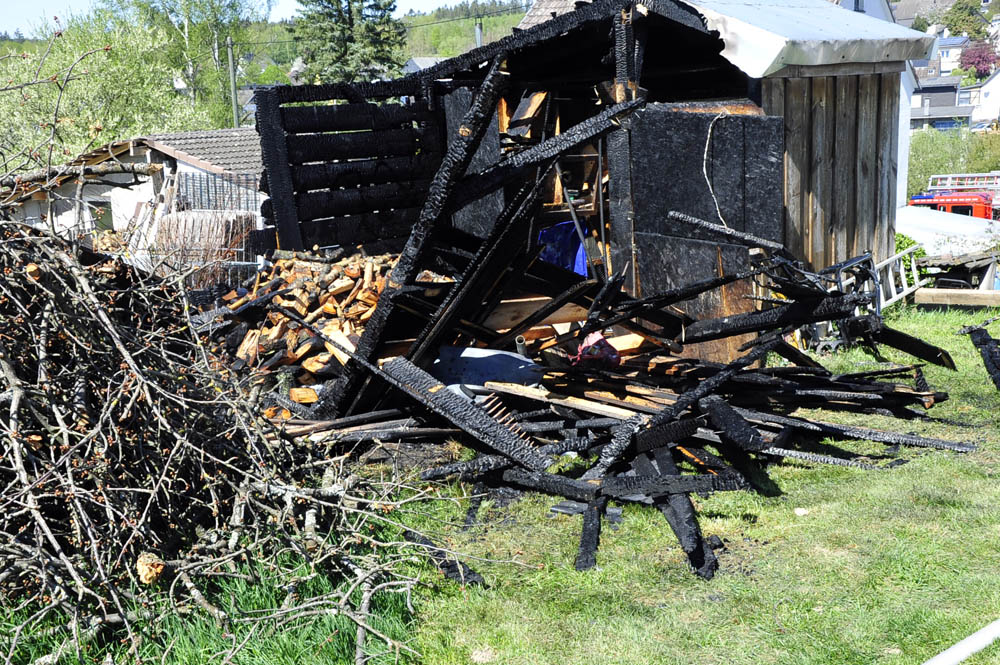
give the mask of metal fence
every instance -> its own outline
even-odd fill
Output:
[[[256,273],[258,259],[250,244],[251,231],[261,227],[260,206],[266,196],[257,190],[258,178],[253,174],[219,175],[195,173],[174,174],[172,183],[168,182],[170,200],[166,212],[159,218],[151,251],[153,260],[171,268],[195,269],[186,281],[190,287],[199,288],[220,284],[235,285]]]
[[[261,203],[265,197],[258,189],[258,177],[254,174],[243,174],[221,175],[183,172],[176,175],[176,191],[173,207],[174,211],[201,210],[247,211],[259,214]]]

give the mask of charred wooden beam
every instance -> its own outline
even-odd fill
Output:
[[[706,493],[716,491],[728,491],[745,489],[746,485],[733,477],[726,477],[714,474],[684,475],[645,475],[617,476],[605,478],[601,485],[601,494],[619,499],[625,499],[639,495],[652,496],[661,496],[673,494],[684,494],[692,492]]]
[[[283,249],[300,250],[304,248],[298,225],[298,214],[295,206],[293,185],[288,157],[286,137],[281,125],[280,94],[276,88],[258,90],[255,95],[257,126],[261,141],[261,157],[267,177],[267,186],[269,191],[274,223],[277,229],[278,245]]]
[[[859,293],[839,296],[830,296],[811,302],[796,302],[766,310],[713,319],[700,320],[686,327],[678,341],[682,343],[695,343],[714,340],[741,334],[760,332],[811,323],[841,319],[851,316],[858,306],[869,302],[868,296]]]
[[[479,455],[472,460],[447,464],[425,470],[421,474],[421,480],[439,480],[453,476],[463,479],[480,476],[489,472],[507,468],[512,465],[512,461],[507,457],[499,455]],[[537,452],[542,455],[558,455],[568,452],[582,452],[594,446],[594,441],[589,437],[572,437],[561,442],[540,447]]]
[[[587,570],[596,566],[596,553],[599,546],[602,520],[608,504],[608,497],[600,496],[589,502],[583,514],[583,524],[578,552],[575,562],[575,570],[580,571]]]
[[[928,343],[918,338],[886,326],[880,316],[874,314],[849,318],[840,323],[841,328],[849,337],[865,337],[899,350],[931,363],[954,370],[956,367],[953,360],[946,350]]]
[[[306,133],[393,129],[416,122],[434,121],[437,116],[430,108],[426,101],[418,101],[409,105],[392,104],[354,103],[330,105],[318,105],[286,107],[281,110],[284,129],[290,133]]]
[[[858,440],[868,440],[888,444],[941,449],[959,452],[970,452],[976,449],[976,445],[914,435],[818,421],[808,420],[734,407],[739,414],[751,421],[776,424],[835,438]]]
[[[979,351],[988,374],[996,387],[1000,391],[1000,349],[996,339],[992,338],[988,332],[983,328],[978,328],[969,332],[970,339],[974,345]]]
[[[589,502],[597,497],[600,489],[599,484],[548,473],[527,471],[522,469],[510,469],[503,472],[502,480],[523,488],[578,501]]]
[[[296,204],[300,221],[308,221],[369,213],[376,210],[385,210],[398,208],[407,209],[419,206],[423,200],[427,190],[428,179],[404,182],[395,182],[356,188],[301,192],[295,196]]]
[[[473,570],[467,565],[427,538],[411,530],[406,530],[403,535],[404,539],[421,547],[430,557],[440,571],[449,579],[463,585],[472,584],[479,585],[484,584],[485,580],[481,575]]]
[[[687,494],[670,494],[665,497],[654,497],[654,504],[664,516],[688,558],[689,564],[696,574],[705,579],[711,579],[718,567],[718,562],[711,548],[703,538],[694,508]],[[679,471],[668,450],[660,449],[651,453],[637,455],[631,463],[636,474],[674,476],[679,475]],[[656,466],[650,459],[650,454],[654,456]]]
[[[501,424],[472,402],[448,390],[445,386],[405,358],[398,357],[384,364],[381,372],[406,388],[408,394],[415,397],[425,406],[446,419],[492,449],[529,469],[540,471],[549,466],[549,460],[523,439]]]

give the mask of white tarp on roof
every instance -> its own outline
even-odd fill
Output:
[[[952,254],[957,255],[987,250],[995,244],[1000,230],[995,222],[988,220],[934,210],[923,206],[904,206],[896,210],[896,231],[909,237],[923,245],[928,255]]]
[[[847,63],[872,63],[927,58],[933,45],[934,38],[919,32],[840,7],[827,0],[681,0],[703,15],[709,30],[718,31],[725,45],[722,55],[749,76],[759,79],[790,65],[814,66]]]

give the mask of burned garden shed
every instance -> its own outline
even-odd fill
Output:
[[[561,267],[537,259],[563,236],[582,240],[575,267],[598,284],[618,274],[632,298],[712,277],[733,277],[750,266],[743,233],[772,248],[783,247],[816,269],[870,248],[883,256],[892,236],[899,73],[906,59],[922,56],[931,44],[926,36],[845,10],[823,0],[785,0],[773,3],[598,0],[552,10],[549,1],[532,10],[556,15],[501,40],[400,79],[383,82],[271,88],[256,93],[268,201],[262,214],[271,225],[258,234],[261,245],[284,249],[396,241],[403,253],[357,347],[358,354],[373,361],[388,342],[384,330],[422,330],[415,340],[401,340],[411,361],[425,365],[453,325],[484,344],[496,343],[470,312],[453,305],[467,288],[484,292],[474,311],[511,294],[511,275],[523,275],[521,288],[551,299],[547,315],[582,298],[563,255]],[[735,281],[686,305],[687,313],[700,317],[752,310],[749,281]],[[373,402],[352,364],[328,400],[336,412],[347,413]],[[416,277],[429,269],[466,277],[437,303],[414,295]],[[719,349],[704,343],[696,355],[732,358],[741,339],[727,338]],[[698,229],[697,218],[728,226],[728,237]],[[413,325],[388,324],[401,316]],[[547,229],[551,242],[538,240]]]

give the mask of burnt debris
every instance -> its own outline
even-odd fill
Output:
[[[971,445],[808,420],[790,415],[800,407],[887,414],[910,420],[948,397],[927,385],[917,366],[837,377],[788,341],[796,328],[822,323],[840,326],[843,338],[893,346],[925,362],[955,367],[947,352],[885,326],[866,292],[841,286],[868,260],[842,262],[831,272],[798,263],[788,250],[783,209],[783,123],[760,110],[760,86],[720,56],[723,45],[694,12],[665,3],[598,0],[568,14],[393,82],[269,88],[258,93],[258,127],[271,202],[263,211],[267,226],[254,237],[271,259],[267,272],[228,294],[223,308],[207,313],[201,324],[252,378],[272,420],[288,437],[331,447],[359,439],[427,444],[449,436],[469,450],[472,457],[422,470],[424,480],[459,479],[475,483],[477,495],[514,489],[540,492],[586,505],[576,567],[582,571],[598,563],[601,523],[613,502],[652,505],[663,514],[696,573],[710,579],[719,565],[709,539],[702,535],[690,494],[722,491],[779,492],[766,470],[779,459],[883,469],[890,465],[816,442],[824,438],[968,451]],[[343,252],[325,260],[273,251],[331,248]],[[692,72],[677,72],[674,54],[683,46]]]

